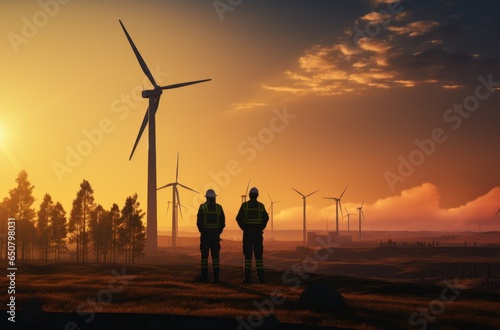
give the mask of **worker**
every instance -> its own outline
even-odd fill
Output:
[[[197,226],[200,233],[201,270],[201,275],[200,280],[203,282],[207,282],[208,278],[208,260],[209,252],[211,252],[213,273],[213,278],[215,283],[220,282],[220,236],[225,226],[225,217],[223,209],[221,205],[216,203],[216,195],[214,189],[208,189],[205,194],[206,202],[200,205],[197,215]]]
[[[245,260],[244,263],[244,278],[241,283],[251,283],[251,279],[252,257],[255,256],[255,264],[259,283],[265,283],[263,259],[263,232],[269,219],[269,216],[264,205],[257,200],[259,193],[258,188],[252,187],[249,193],[250,200],[243,203],[242,204],[237,215],[236,220],[243,233],[243,252]]]

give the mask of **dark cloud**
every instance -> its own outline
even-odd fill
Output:
[[[461,6],[445,1],[401,1],[397,10],[390,11],[397,2],[389,0],[372,1],[376,9],[354,19],[353,27],[334,43],[326,44],[317,44],[304,51],[303,55],[298,59],[298,68],[286,72],[287,81],[279,85],[264,85],[266,89],[298,93],[338,94],[371,88],[412,87],[430,83],[447,88],[458,88],[465,85],[480,74],[500,73],[500,46],[491,39],[498,34],[500,25],[494,17],[499,16],[491,11],[499,6],[496,2],[481,2],[464,1]]]

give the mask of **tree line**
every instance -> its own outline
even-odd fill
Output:
[[[23,261],[38,259],[59,261],[62,253],[72,253],[76,262],[117,262],[134,263],[137,258],[143,255],[146,240],[145,227],[142,221],[145,214],[141,209],[137,194],[126,197],[122,209],[114,202],[109,210],[95,202],[93,190],[90,183],[84,179],[80,185],[72,204],[69,216],[62,205],[46,193],[37,210],[35,208],[35,199],[33,193],[34,186],[29,182],[27,172],[22,170],[18,175],[15,181],[17,185],[9,191],[9,196],[4,198],[0,204],[0,259],[6,258],[7,224],[9,218],[16,218],[15,238],[18,260]]]

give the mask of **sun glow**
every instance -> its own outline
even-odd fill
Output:
[[[3,128],[1,124],[0,127],[0,145],[3,145],[6,140],[6,132],[4,128]]]

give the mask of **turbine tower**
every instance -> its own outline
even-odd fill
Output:
[[[177,186],[180,186],[188,190],[198,193],[197,191],[182,184],[178,182],[178,174],[179,154],[177,154],[176,177],[175,182],[167,184],[157,189],[159,190],[167,187],[172,186],[173,194],[172,200],[173,205],[172,218],[172,247],[177,247],[178,229],[178,212],[179,208],[182,216],[182,212],[179,194]]]
[[[364,220],[365,218],[364,214],[362,210],[362,209],[364,201],[364,199],[363,199],[360,207],[357,208],[359,215],[359,240],[361,240],[361,234],[362,228],[361,224],[362,216]]]
[[[148,133],[148,177],[147,200],[147,240],[145,249],[147,253],[152,253],[156,252],[158,247],[157,216],[157,195],[156,161],[155,116],[163,90],[178,88],[194,84],[210,81],[212,79],[206,79],[180,83],[164,86],[159,86],[155,81],[150,71],[127,31],[120,19],[119,21],[121,26],[140,65],[142,70],[154,87],[154,89],[142,90],[142,97],[149,99],[149,104],[131,153],[129,159],[131,160],[137,145],[144,131],[145,127],[149,124]]]
[[[350,232],[350,215],[356,215],[354,214],[349,213],[347,209],[344,206],[345,211],[346,209],[346,214],[343,218],[347,217],[348,225],[348,232]]]
[[[245,193],[246,194],[241,195],[242,199],[242,204],[246,202],[247,194],[248,196],[248,191],[251,179],[251,177],[248,182],[247,187]]]
[[[339,232],[339,220],[338,216],[339,210],[339,204],[340,206],[340,210],[342,214],[342,210],[341,199],[348,187],[347,185],[346,187],[340,196],[340,197],[337,198],[333,197],[324,197],[322,198],[329,199],[334,199],[336,202],[336,229],[337,235]],[[343,217],[343,214],[342,215]]]
[[[307,245],[306,238],[306,198],[319,191],[320,190],[317,190],[307,195],[305,195],[300,192],[294,188],[292,186],[292,189],[302,196],[303,200],[303,243],[305,247]]]
[[[274,238],[274,232],[273,221],[274,215],[273,217],[274,211],[274,203],[278,203],[280,201],[273,201],[269,193],[268,194],[268,195],[270,199],[271,204],[270,208],[271,218],[271,235],[273,240]]]

